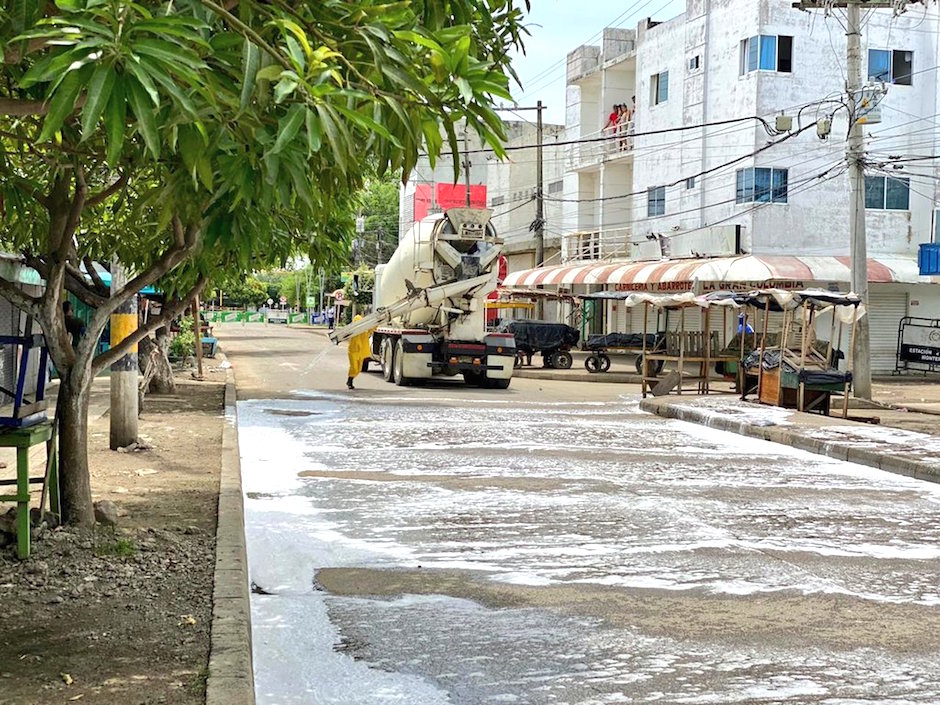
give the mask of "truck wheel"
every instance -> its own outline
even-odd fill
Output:
[[[573,362],[573,357],[568,351],[556,351],[551,357],[551,366],[558,369],[571,369]]]
[[[391,339],[386,337],[382,341],[380,353],[383,378],[387,382],[393,382],[394,349]]]
[[[486,379],[484,383],[486,387],[490,388],[499,389],[506,389],[510,386],[511,378],[504,379],[500,378],[501,379]]]
[[[403,344],[401,340],[396,343],[393,362],[394,378],[394,383],[399,386],[408,386],[411,382],[410,378],[405,376],[403,370],[403,361],[404,357]]]

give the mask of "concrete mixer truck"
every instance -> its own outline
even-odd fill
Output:
[[[361,332],[374,329],[371,342],[373,360],[380,363],[385,380],[401,386],[438,375],[451,376],[461,374],[469,385],[508,389],[513,372],[516,349],[512,334],[485,331],[485,299],[497,286],[498,264],[502,243],[490,221],[491,210],[472,208],[452,208],[440,215],[428,217],[417,223],[405,236],[388,262],[376,268],[372,315],[329,333],[335,344]]]

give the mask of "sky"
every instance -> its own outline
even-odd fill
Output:
[[[565,86],[565,61],[569,52],[584,44],[599,44],[601,31],[610,26],[634,29],[640,20],[649,17],[661,21],[670,19],[685,11],[685,0],[531,0],[532,10],[525,19],[531,35],[526,39],[526,53],[514,59],[514,66],[524,87],[514,86],[513,94],[519,106],[534,106],[539,99],[547,106],[544,118],[546,123],[564,124]],[[520,117],[531,120],[535,115],[531,111],[520,113]]]

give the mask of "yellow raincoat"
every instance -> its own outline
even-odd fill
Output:
[[[372,331],[370,330],[351,337],[348,342],[348,359],[349,363],[348,378],[354,378],[359,375],[362,370],[363,362],[367,360],[371,357],[370,338]],[[362,316],[358,315],[354,317],[353,322],[361,320]]]

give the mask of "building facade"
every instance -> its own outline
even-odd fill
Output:
[[[566,133],[567,153],[561,224],[564,267],[517,275],[512,281],[575,291],[600,288],[688,290],[724,286],[815,286],[846,290],[849,285],[849,185],[845,155],[848,119],[844,96],[846,39],[840,16],[794,9],[790,0],[687,0],[685,13],[666,22],[644,21],[634,30],[607,28],[599,46],[580,46],[568,55]],[[860,98],[865,101],[866,205],[873,367],[877,371],[893,370],[898,324],[904,315],[940,318],[940,282],[917,273],[918,244],[935,241],[939,230],[937,138],[940,9],[931,2],[897,17],[889,10],[868,11],[863,28],[863,68],[869,82]],[[600,331],[631,329],[629,315],[610,303],[596,324]],[[614,105],[626,105],[628,118],[609,126]]]

